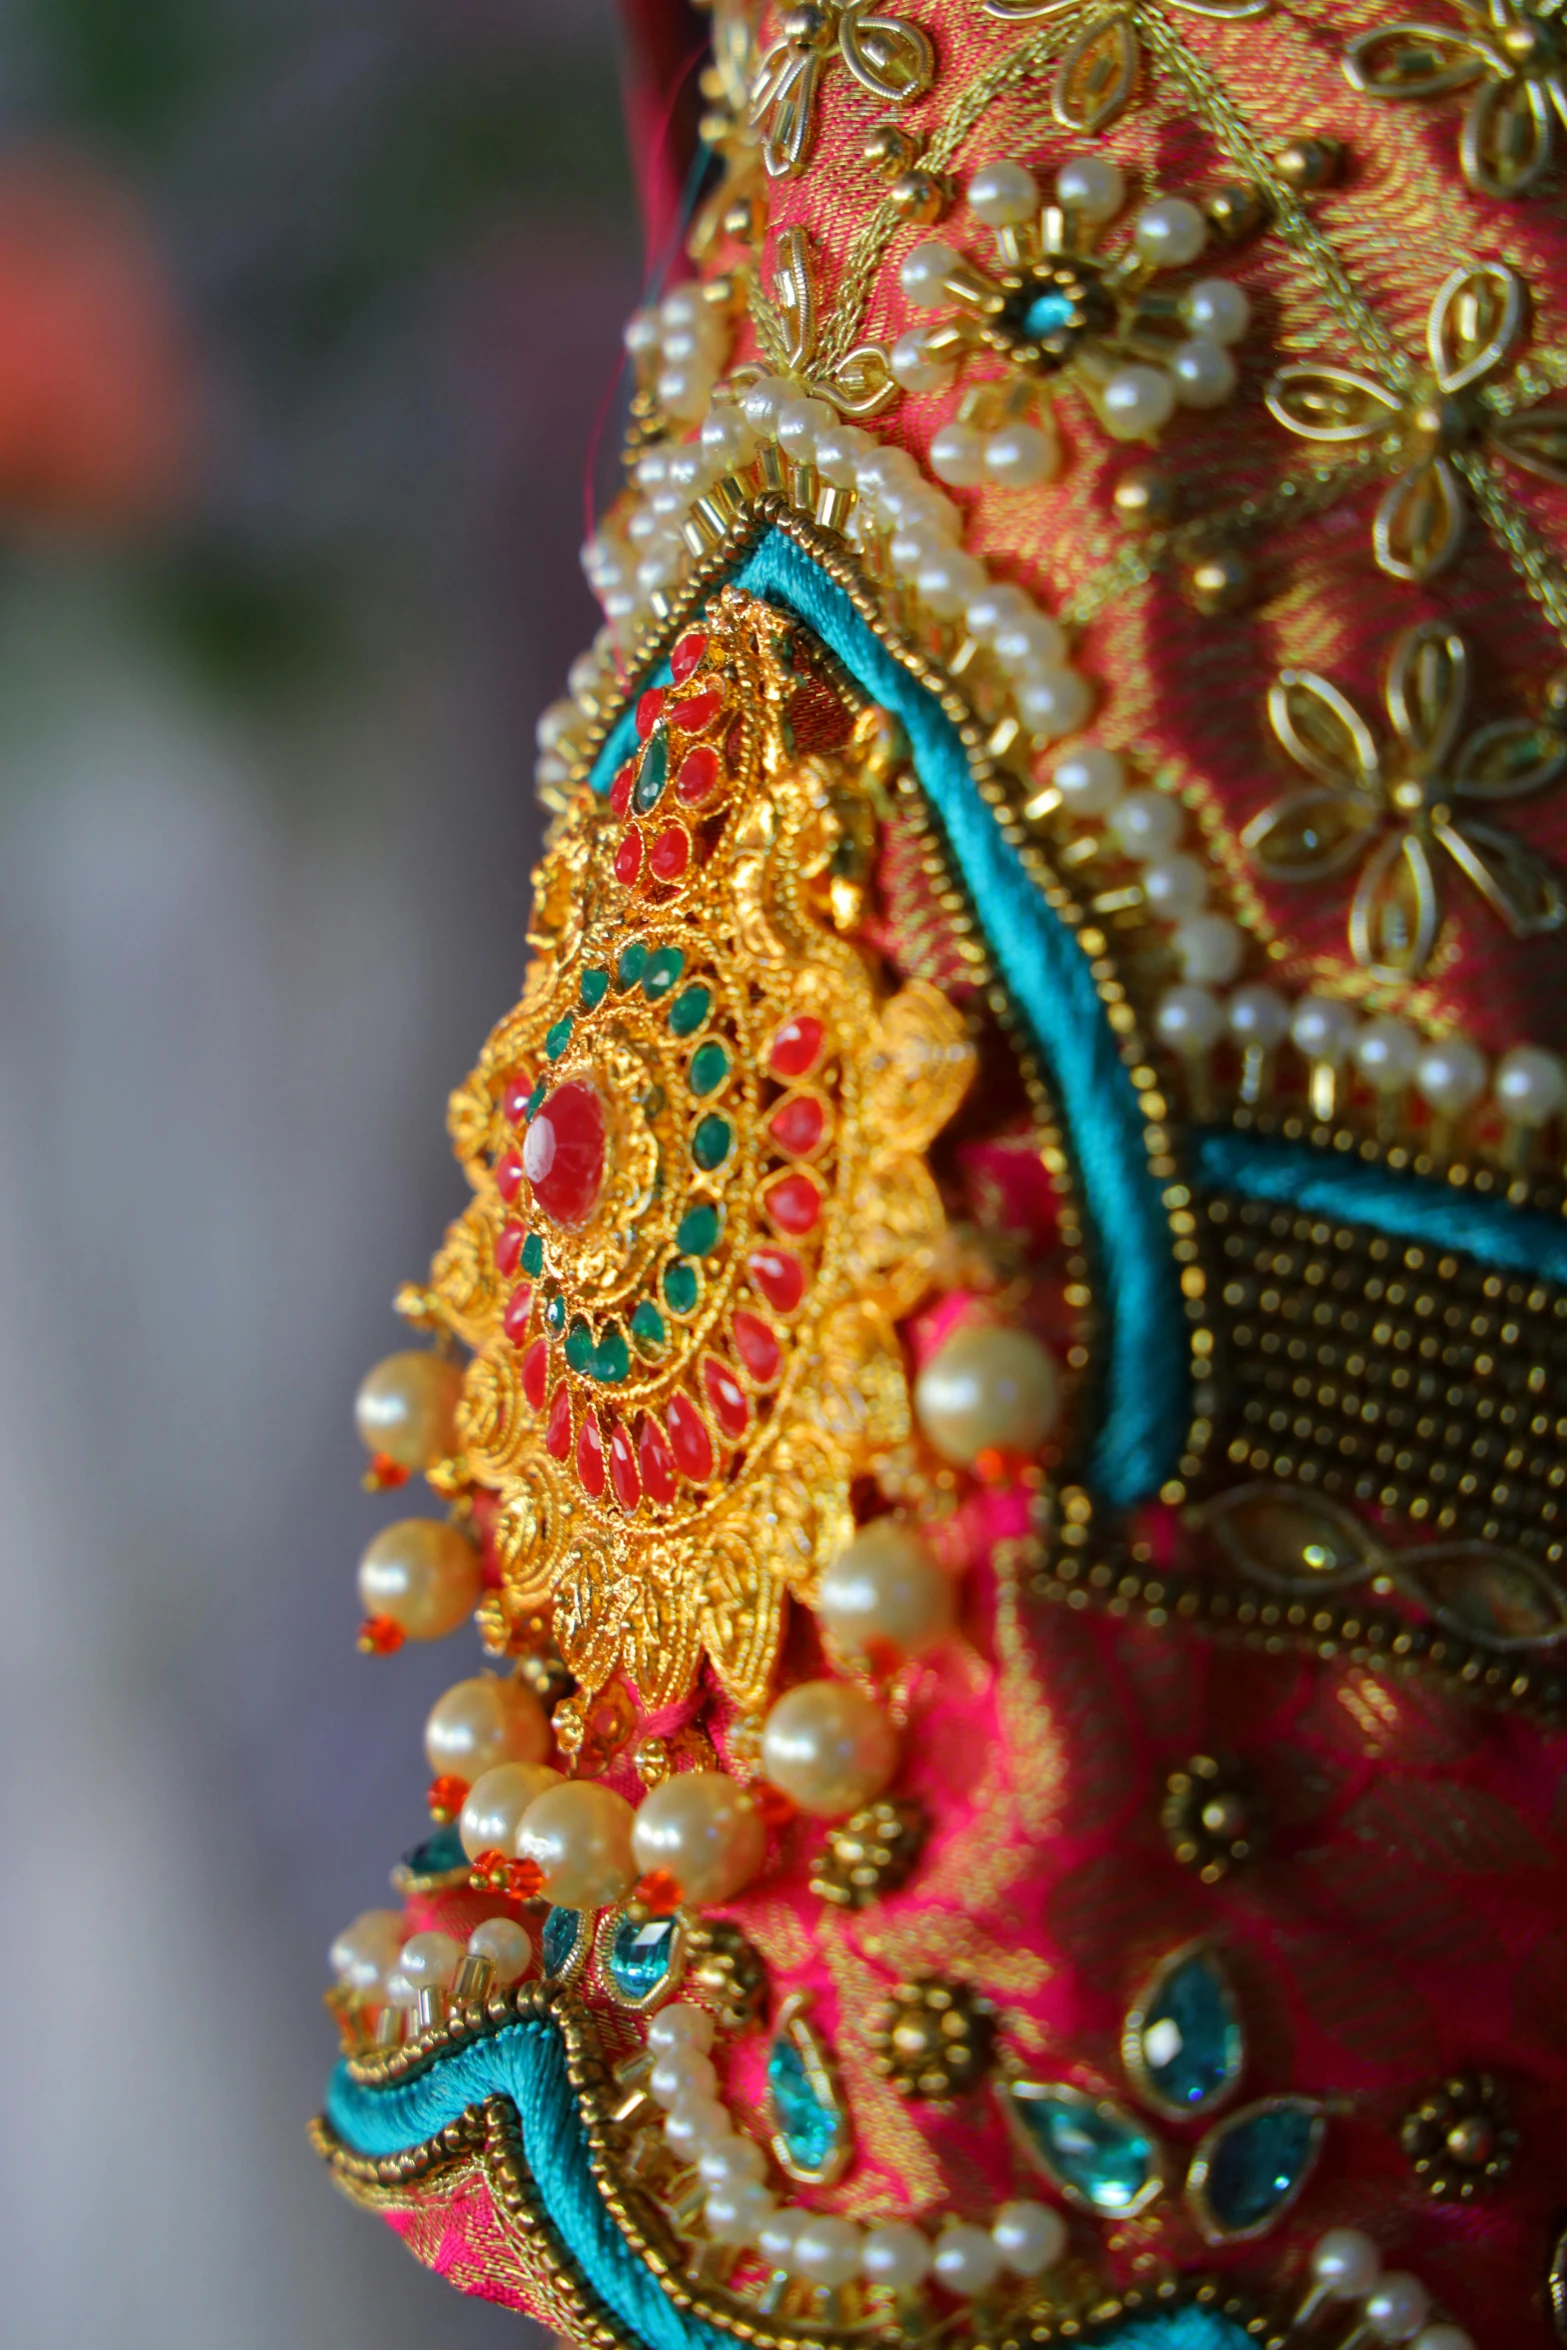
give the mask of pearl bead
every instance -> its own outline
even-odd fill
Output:
[[[924,523],[900,524],[889,542],[887,552],[889,562],[897,577],[913,585],[922,566],[945,551],[945,543],[938,534]]]
[[[700,370],[707,360],[712,349],[712,336],[693,327],[680,326],[672,329],[663,336],[662,357],[667,366]]]
[[[1190,984],[1177,984],[1165,989],[1156,1006],[1155,1026],[1162,1043],[1181,1056],[1200,1057],[1210,1050],[1225,1030],[1224,1008],[1206,988]]]
[[[1096,701],[1093,686],[1079,672],[1064,668],[1042,671],[1021,681],[1015,689],[1018,711],[1035,743],[1048,743],[1080,729],[1091,718]]]
[[[853,488],[857,486],[857,466],[876,446],[872,437],[862,429],[839,422],[818,432],[815,461],[822,479],[835,486]]]
[[[957,1332],[921,1369],[915,1387],[915,1411],[923,1432],[942,1458],[967,1467],[987,1450],[1033,1455],[1053,1431],[1060,1416],[1060,1376],[1054,1357],[1036,1337],[1022,1330],[982,1325]]]
[[[435,1520],[405,1519],[388,1526],[373,1538],[360,1559],[357,1578],[359,1600],[367,1616],[386,1616],[412,1639],[437,1639],[452,1632],[475,1610],[482,1588],[480,1561],[472,1544],[457,1527]]]
[[[864,2237],[860,2258],[861,2272],[868,2281],[901,2294],[915,2291],[928,2275],[931,2267],[931,2248],[923,2232],[908,2222],[889,2222],[870,2228]]]
[[[1245,951],[1244,933],[1228,917],[1209,912],[1201,913],[1181,924],[1173,935],[1171,944],[1181,965],[1183,978],[1189,983],[1224,986],[1235,979],[1242,965]]]
[[[1105,429],[1117,440],[1151,439],[1169,419],[1175,406],[1175,392],[1169,376],[1160,369],[1136,363],[1116,370],[1100,389]]]
[[[907,299],[916,308],[941,308],[947,300],[946,281],[953,269],[959,265],[962,257],[952,246],[940,240],[925,240],[913,247],[902,263],[899,282]]]
[[[1020,225],[1030,219],[1040,206],[1039,190],[1032,174],[1014,161],[997,160],[982,166],[974,172],[968,183],[967,200],[975,215],[988,226],[995,228]]]
[[[499,1851],[510,1857],[515,1853],[515,1839],[523,1815],[532,1802],[551,1787],[563,1783],[562,1774],[546,1765],[522,1762],[506,1762],[484,1771],[471,1785],[460,1814],[459,1835],[464,1851],[473,1860],[485,1851]]]
[[[1228,352],[1218,344],[1201,338],[1194,338],[1176,349],[1167,363],[1177,402],[1192,409],[1208,409],[1221,405],[1232,396],[1237,382],[1237,367]]]
[[[1070,812],[1086,817],[1106,816],[1121,798],[1126,787],[1125,766],[1119,754],[1102,746],[1086,745],[1064,755],[1052,770],[1052,781]]]
[[[1207,241],[1207,224],[1201,211],[1187,200],[1168,197],[1149,204],[1137,218],[1133,238],[1139,253],[1156,267],[1166,268],[1187,265],[1198,258]]]
[[[677,1882],[683,1902],[701,1904],[727,1901],[760,1871],[765,1855],[765,1827],[753,1801],[737,1783],[717,1770],[677,1773],[647,1795],[636,1812],[632,1836],[632,1852],[640,1871],[666,1870]]]
[[[758,2230],[756,2247],[763,2261],[774,2271],[791,2272],[798,2235],[806,2220],[806,2213],[792,2205],[775,2208]]]
[[[1026,623],[1035,610],[1025,593],[1014,585],[991,581],[971,599],[965,609],[964,619],[966,631],[977,643],[990,644],[1007,627]]]
[[[655,395],[659,404],[672,417],[682,421],[694,421],[706,404],[711,389],[711,377],[706,369],[693,366],[668,366],[661,370],[656,380]]]
[[[371,1910],[359,1914],[333,1941],[329,1955],[331,1969],[349,1990],[365,1994],[381,1989],[388,1973],[396,1966],[401,1948],[402,1920],[399,1913],[391,1910]]]
[[[1290,1007],[1279,991],[1260,984],[1253,984],[1236,990],[1229,998],[1226,1010],[1231,1035],[1242,1045],[1271,1051],[1282,1042],[1290,1027]]]
[[[764,375],[747,384],[740,393],[740,404],[747,420],[760,438],[769,439],[775,436],[780,415],[784,407],[797,397],[794,387],[781,377]]]
[[[1493,1080],[1493,1097],[1508,1119],[1526,1127],[1544,1126],[1567,1102],[1567,1066],[1554,1052],[1530,1046],[1513,1047],[1498,1063]]]
[[[463,1945],[448,1933],[433,1930],[414,1934],[403,1944],[399,1959],[400,1972],[416,1991],[432,1987],[448,1989],[454,1984],[464,1957]]]
[[[792,2272],[807,2281],[830,2288],[845,2284],[860,2271],[862,2232],[855,2224],[836,2216],[807,2214],[795,2237],[792,2252]]]
[[[1060,451],[1054,434],[1036,425],[1019,422],[1001,427],[986,436],[984,442],[984,467],[989,479],[1004,488],[1025,488],[1054,479],[1060,467]]]
[[[659,303],[659,316],[662,327],[666,329],[695,324],[708,308],[698,289],[688,282],[673,288]]]
[[[1310,1061],[1334,1067],[1340,1065],[1350,1050],[1359,1021],[1352,1008],[1332,998],[1309,995],[1296,1004],[1290,1020],[1290,1036],[1297,1047]]]
[[[955,371],[952,364],[928,353],[925,329],[914,328],[908,330],[893,343],[888,355],[889,371],[902,389],[913,394],[923,394],[941,390],[951,383]]]
[[[543,1872],[543,1896],[557,1906],[578,1910],[605,1907],[629,1891],[637,1873],[631,1852],[632,1808],[624,1799],[594,1781],[569,1781],[537,1798],[524,1816],[517,1837],[518,1857],[535,1861]]]
[[[424,1743],[431,1774],[456,1776],[471,1784],[503,1762],[541,1763],[551,1748],[550,1726],[539,1699],[523,1681],[484,1674],[456,1684],[440,1697],[427,1719]]]
[[[730,2117],[721,2103],[711,2096],[693,2096],[666,2112],[663,2132],[666,2142],[677,2155],[687,2162],[695,2162],[706,2147],[726,2141],[733,2133]]]
[[[582,714],[573,701],[559,700],[547,706],[538,719],[535,731],[536,742],[541,750],[556,749],[574,738],[582,722]]]
[[[1141,862],[1160,860],[1172,854],[1183,828],[1183,814],[1179,803],[1167,794],[1143,787],[1126,795],[1111,814],[1108,829],[1126,856]]]
[[[374,1366],[360,1385],[354,1407],[357,1430],[366,1448],[411,1472],[422,1472],[434,1461],[452,1453],[456,1445],[456,1414],[464,1379],[459,1365],[433,1352],[412,1350],[391,1355]]]
[[[873,442],[870,449],[856,464],[856,481],[861,493],[879,504],[889,491],[906,489],[923,481],[918,468],[906,450]]]
[[[1441,1115],[1454,1116],[1473,1104],[1485,1090],[1488,1068],[1486,1055],[1468,1039],[1456,1035],[1424,1046],[1415,1065],[1415,1086],[1428,1106]]]
[[[732,472],[750,463],[756,452],[755,430],[741,408],[734,402],[711,407],[703,423],[701,433],[702,447],[720,473]]]
[[[715,2067],[707,2055],[688,2046],[667,2051],[657,2057],[647,2082],[649,2092],[656,2102],[667,2110],[700,2098],[717,2098],[717,2079]]]
[[[933,436],[930,446],[930,466],[938,478],[954,486],[972,486],[982,481],[985,475],[984,436],[971,425],[955,422],[944,426]]]
[[[418,1999],[418,1987],[399,1967],[389,1971],[385,1978],[382,1995],[387,2004],[400,2008],[414,2008]]]
[[[1414,2340],[1414,2350],[1477,2350],[1473,2339],[1466,2330],[1451,2324],[1439,2323],[1423,2327]]]
[[[928,531],[936,541],[956,547],[963,536],[963,515],[953,501],[932,485],[918,480],[909,484],[894,479],[882,492],[882,507],[901,528],[917,527]]]
[[[637,460],[634,475],[638,486],[645,494],[666,480],[670,451],[662,445],[656,445],[642,453]]]
[[[738,2246],[754,2245],[763,2226],[776,2208],[775,2199],[764,2185],[753,2179],[739,2179],[728,2185],[714,2189],[707,2198],[704,2213],[708,2233],[716,2242]]]
[[[1067,658],[1067,638],[1058,623],[1030,603],[1026,610],[1007,620],[997,630],[994,640],[996,658],[1008,676],[1017,679],[1060,668]]]
[[[1205,902],[1208,889],[1207,870],[1201,860],[1186,852],[1148,862],[1141,877],[1144,896],[1151,911],[1162,919],[1173,921],[1197,912]]]
[[[916,588],[921,601],[939,618],[957,617],[969,599],[985,584],[986,574],[983,565],[976,559],[944,545],[922,562],[916,576]]]
[[[932,2265],[937,2280],[948,2292],[968,2299],[991,2290],[999,2278],[1002,2264],[1000,2254],[990,2235],[979,2227],[965,2223],[947,2223],[935,2242]]]
[[[1002,2205],[994,2220],[991,2235],[1002,2264],[1010,2273],[1027,2278],[1037,2277],[1058,2262],[1067,2248],[1068,2232],[1064,2219],[1055,2209],[1033,2200],[1019,2200]]]
[[[767,2165],[763,2149],[754,2140],[737,2135],[708,2147],[699,2156],[698,2169],[704,2184],[710,2188],[727,2187],[743,2180],[765,2180]]]
[[[664,2053],[678,2046],[687,2046],[704,2053],[711,2047],[714,2036],[714,2021],[710,2013],[692,2003],[681,2001],[665,2007],[651,2018],[647,2032],[648,2045],[657,2053]]]
[[[496,1917],[483,1922],[471,1932],[467,1945],[468,1957],[489,1959],[497,1984],[507,1985],[520,1979],[531,1961],[533,1949],[530,1937],[520,1923],[505,1917]]]
[[[818,432],[832,428],[838,421],[836,411],[825,401],[815,398],[793,398],[779,412],[777,436],[780,447],[797,462],[813,462]]]
[[[1383,2342],[1396,2343],[1408,2341],[1420,2331],[1430,2311],[1430,2295],[1423,2283],[1409,2271],[1384,2272],[1365,2297],[1361,2306],[1361,2319]]]
[[[1233,344],[1243,336],[1249,323],[1250,305],[1245,290],[1228,279],[1203,279],[1191,286],[1182,299],[1180,309],[1182,320],[1191,334],[1208,342],[1223,345]]]
[[[1092,223],[1111,219],[1124,202],[1125,186],[1123,174],[1117,165],[1105,158],[1084,156],[1069,163],[1056,176],[1056,197],[1062,207],[1076,212]]]
[[[1350,2300],[1359,2298],[1374,2283],[1381,2270],[1381,2257],[1377,2247],[1370,2237],[1350,2227],[1330,2230],[1318,2241],[1311,2254],[1311,2273],[1315,2282],[1327,2288],[1329,2299]]]
[[[660,322],[656,314],[648,310],[637,310],[630,315],[623,330],[623,346],[632,357],[650,353],[658,348],[661,338]]]
[[[821,1577],[815,1608],[838,1648],[849,1657],[873,1656],[876,1645],[891,1649],[900,1661],[924,1654],[950,1631],[955,1611],[953,1583],[914,1531],[889,1517],[865,1527],[834,1559]]]
[[[871,1697],[849,1683],[818,1680],[797,1685],[773,1705],[764,1724],[762,1748],[764,1774],[801,1810],[815,1817],[836,1818],[855,1812],[883,1792],[898,1764],[898,1743],[890,1721]]]
[[[1378,1093],[1395,1093],[1407,1086],[1412,1078],[1421,1051],[1418,1035],[1407,1022],[1388,1015],[1370,1020],[1357,1031],[1351,1053],[1358,1072]]]

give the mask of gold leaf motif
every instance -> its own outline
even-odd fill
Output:
[[[1311,440],[1332,443],[1354,443],[1398,424],[1401,404],[1377,380],[1350,370],[1324,364],[1292,364],[1278,371],[1265,390],[1267,408],[1286,429]]]
[[[848,0],[842,15],[839,42],[844,63],[859,82],[874,95],[892,104],[907,104],[930,87],[935,75],[935,53],[929,38],[917,26],[887,13],[873,12],[853,0]]]
[[[1560,486],[1567,486],[1567,407],[1546,404],[1494,422],[1489,435],[1502,455],[1521,468]]]
[[[763,1703],[774,1671],[781,1630],[784,1588],[749,1552],[740,1529],[724,1529],[715,1539],[700,1589],[698,1632],[723,1689],[742,1711],[754,1711]]]
[[[564,1663],[589,1695],[602,1688],[620,1659],[625,1628],[642,1593],[640,1579],[618,1570],[607,1545],[581,1540],[569,1550],[554,1582],[554,1636]]]
[[[1459,145],[1465,177],[1478,192],[1501,201],[1528,195],[1537,186],[1553,158],[1554,140],[1552,107],[1546,88],[1536,78],[1493,78],[1475,94],[1466,112]]]
[[[923,1158],[911,1154],[879,1157],[855,1201],[855,1276],[869,1298],[895,1320],[912,1311],[930,1286],[947,1223],[935,1180]]]
[[[1068,130],[1089,136],[1105,128],[1123,112],[1135,91],[1142,55],[1133,20],[1122,10],[1093,20],[1071,41],[1059,61],[1052,91],[1052,108],[1059,125]]]
[[[1476,730],[1464,745],[1455,766],[1454,788],[1459,796],[1471,799],[1503,801],[1527,796],[1555,782],[1567,767],[1567,736],[1548,722],[1517,719],[1493,722]]]
[[[499,1483],[508,1478],[530,1436],[531,1418],[522,1395],[519,1366],[513,1356],[476,1355],[467,1367],[458,1414],[458,1433],[471,1474],[485,1483]]]
[[[690,1605],[683,1561],[653,1548],[644,1554],[641,1564],[641,1584],[635,1607],[627,1612],[622,1661],[645,1706],[657,1710],[674,1702],[688,1687],[696,1669],[700,1647],[698,1611]]]
[[[1369,802],[1360,805],[1344,794],[1324,788],[1289,793],[1248,824],[1241,838],[1261,871],[1270,878],[1287,883],[1327,879],[1357,862],[1378,826],[1377,812]]]
[[[1398,1559],[1399,1581],[1448,1628],[1496,1650],[1524,1650],[1549,1646],[1567,1636],[1567,1597],[1542,1566],[1520,1553],[1492,1544],[1470,1541],[1416,1550]]]
[[[1468,33],[1423,23],[1400,23],[1357,36],[1346,47],[1343,60],[1345,76],[1357,92],[1386,99],[1426,100],[1464,87],[1486,73],[1486,62]]]
[[[1350,945],[1356,959],[1372,972],[1397,978],[1407,977],[1426,967],[1434,947],[1442,912],[1430,856],[1423,840],[1412,831],[1390,833],[1377,847],[1365,865],[1352,902],[1349,927]]]
[[[1428,351],[1440,390],[1449,395],[1466,390],[1490,375],[1505,361],[1521,331],[1525,318],[1523,287],[1515,272],[1499,262],[1455,269],[1442,284],[1432,302],[1427,325]]]
[[[879,1036],[868,1063],[865,1116],[884,1153],[923,1148],[953,1117],[972,1081],[977,1060],[963,1013],[927,981],[913,980],[882,1009]]]
[[[1301,767],[1330,786],[1370,787],[1378,776],[1380,761],[1375,738],[1354,706],[1337,688],[1314,672],[1285,669],[1270,690],[1267,711],[1278,742]]]
[[[1522,938],[1556,932],[1567,919],[1567,895],[1561,877],[1532,849],[1513,834],[1465,815],[1448,823],[1439,819],[1434,828],[1450,856],[1515,936]]]
[[[1463,541],[1468,508],[1462,482],[1447,456],[1435,456],[1412,467],[1394,479],[1379,504],[1373,526],[1373,545],[1379,567],[1390,576],[1418,584],[1433,578],[1453,562]]]
[[[1195,1515],[1236,1568],[1275,1590],[1297,1593],[1348,1588],[1366,1579],[1385,1559],[1382,1547],[1349,1511],[1327,1497],[1279,1484],[1253,1482],[1218,1495],[1201,1506]]]
[[[1450,758],[1464,718],[1469,694],[1470,666],[1467,648],[1459,632],[1440,623],[1428,623],[1406,631],[1396,642],[1389,665],[1385,699],[1394,730],[1409,752],[1413,770],[1422,774],[1443,766]]]

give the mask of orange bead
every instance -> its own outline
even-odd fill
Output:
[[[431,1817],[441,1824],[449,1823],[458,1816],[469,1789],[469,1782],[451,1774],[441,1774],[432,1781],[427,1791],[427,1802]]]
[[[361,1654],[388,1655],[396,1653],[404,1643],[405,1635],[401,1626],[388,1616],[376,1615],[364,1619],[359,1630],[357,1644]]]
[[[643,1875],[633,1889],[633,1898],[653,1917],[669,1916],[680,1906],[681,1888],[676,1878],[666,1869],[656,1868]]]

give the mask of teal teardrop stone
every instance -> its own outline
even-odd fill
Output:
[[[814,2173],[825,2168],[837,2144],[843,2124],[839,2116],[818,2095],[798,2045],[787,2032],[772,2041],[767,2064],[767,2083],[775,2125],[799,2170]]]
[[[642,982],[644,996],[652,1004],[667,996],[679,980],[684,968],[685,958],[682,950],[675,947],[665,947],[657,950],[647,961]]]
[[[692,1139],[692,1159],[701,1172],[711,1172],[721,1166],[730,1153],[733,1137],[729,1122],[714,1112],[699,1120]]]
[[[630,1355],[625,1333],[617,1323],[607,1324],[593,1351],[592,1374],[602,1384],[620,1384],[628,1377],[630,1368]]]
[[[671,1972],[675,1954],[676,1924],[672,1919],[652,1919],[639,1922],[623,1917],[617,1926],[604,1961],[611,1980],[624,1999],[635,2002],[653,1995]]]
[[[532,1233],[525,1239],[521,1253],[522,1270],[532,1278],[537,1278],[543,1269],[543,1243],[541,1234]]]
[[[621,953],[617,966],[617,984],[621,990],[628,990],[636,986],[641,978],[648,959],[648,948],[643,940],[632,940]]]
[[[722,1212],[714,1202],[699,1202],[685,1211],[677,1228],[676,1244],[683,1254],[705,1256],[715,1247],[722,1227]]]
[[[639,1349],[644,1352],[656,1352],[663,1347],[666,1337],[666,1328],[662,1316],[651,1300],[642,1299],[633,1311],[630,1324],[632,1336]]]
[[[689,1065],[688,1080],[692,1093],[700,1098],[716,1092],[726,1081],[730,1068],[729,1054],[722,1043],[710,1038],[699,1046],[693,1054]]]
[[[584,1012],[592,1012],[603,1000],[610,985],[610,975],[607,969],[595,967],[583,970],[579,985],[579,997],[581,1008]]]
[[[666,1267],[663,1278],[663,1293],[670,1310],[677,1315],[687,1315],[694,1311],[699,1298],[699,1280],[696,1267],[685,1260],[674,1260]]]
[[[1096,2212],[1111,2215],[1133,2213],[1150,2195],[1161,2174],[1157,2152],[1149,2133],[1132,2117],[1114,2106],[1089,2099],[1063,2085],[1030,2086],[1026,2095],[1020,2087],[1013,2090],[1013,2109],[1048,2175],[1070,2195]]]
[[[544,1311],[545,1325],[552,1334],[558,1335],[565,1326],[567,1308],[564,1297],[558,1291],[547,1299]]]
[[[466,1868],[468,1857],[462,1844],[457,1824],[438,1826],[430,1836],[403,1855],[401,1866],[413,1876],[431,1876],[461,1867]]]
[[[574,1016],[568,1012],[547,1031],[545,1041],[546,1053],[552,1062],[558,1060],[567,1049],[573,1030]]]
[[[580,1912],[556,1907],[550,1909],[543,1926],[541,1938],[541,1960],[543,1972],[547,1977],[559,1974],[569,1961],[573,1953],[582,1921]]]
[[[693,984],[682,991],[672,1004],[668,1015],[670,1031],[677,1037],[684,1038],[695,1034],[705,1021],[711,1008],[712,998],[710,989],[700,984]]]
[[[1244,2039],[1238,2011],[1221,1967],[1210,1951],[1197,1950],[1166,1974],[1145,2005],[1136,2050],[1155,2101],[1174,2111],[1195,2112],[1209,2106],[1237,2082],[1244,2058]]]
[[[578,1318],[572,1321],[567,1332],[564,1351],[568,1367],[579,1375],[586,1376],[593,1372],[595,1351],[592,1333],[585,1320]]]
[[[1306,2101],[1284,2098],[1241,2112],[1212,2132],[1200,2152],[1207,2164],[1199,2195],[1221,2236],[1251,2235],[1263,2231],[1290,2206],[1314,2166],[1324,2130],[1321,2112]]]
[[[633,804],[638,814],[647,814],[656,806],[663,793],[667,779],[669,758],[668,736],[660,727],[650,738],[643,753],[633,791]]]

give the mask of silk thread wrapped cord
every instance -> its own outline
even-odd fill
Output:
[[[1116,1507],[1154,1494],[1176,1465],[1190,1410],[1183,1307],[1162,1205],[1147,1164],[1139,1104],[1076,938],[1041,898],[977,789],[960,736],[935,699],[888,651],[843,590],[783,533],[769,528],[738,564],[732,583],[796,616],[813,630],[861,687],[900,718],[909,737],[914,765],[980,923],[995,967],[1045,1063],[1077,1172],[1097,1254],[1099,1298],[1107,1329],[1104,1407],[1086,1471],[1092,1488]],[[595,762],[591,786],[603,795],[635,745],[634,714],[626,710]],[[668,682],[667,666],[645,682]]]
[[[585,2128],[568,2077],[561,2033],[547,2020],[526,2020],[503,2028],[487,2038],[438,2057],[412,2080],[376,2085],[353,2082],[344,2064],[337,2067],[327,2090],[326,2117],[342,2142],[361,2157],[381,2158],[429,2140],[468,2109],[497,2094],[512,2099],[519,2117],[523,2156],[569,2266],[622,2325],[650,2350],[734,2350],[735,2337],[677,2309],[623,2238],[602,2197],[590,2168]],[[1107,2337],[1120,2350],[1245,2350],[1250,2337],[1211,2311],[1188,2308],[1130,2320]]]

